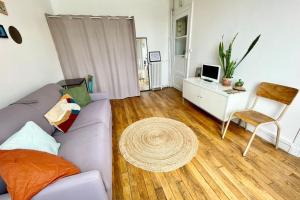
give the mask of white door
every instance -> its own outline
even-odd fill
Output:
[[[191,12],[191,8],[180,12],[174,13],[173,20],[173,55],[172,72],[173,86],[177,89],[182,91],[183,83],[183,79],[187,78],[188,74],[189,59],[191,50],[190,49],[190,42]]]

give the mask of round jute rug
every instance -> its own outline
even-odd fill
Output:
[[[127,127],[122,134],[119,144],[119,147],[122,154],[127,161],[137,167],[154,172],[167,172],[178,169],[191,161],[196,154],[198,149],[198,141],[197,137],[191,129],[183,123],[167,118],[152,117],[154,118],[147,118],[136,122]]]

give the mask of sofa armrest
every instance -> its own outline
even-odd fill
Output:
[[[104,92],[100,92],[102,93],[90,93],[90,98],[91,96],[92,101],[97,101],[107,99],[109,99],[109,97],[108,93]]]
[[[64,200],[68,199],[77,200],[85,200],[89,199],[98,200],[108,200],[106,191],[102,181],[102,179],[98,171],[91,171],[83,173],[63,178],[51,184],[44,189],[32,198],[32,200]]]

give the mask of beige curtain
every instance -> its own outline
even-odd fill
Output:
[[[108,92],[111,99],[122,99],[127,97],[138,96],[140,95],[138,80],[136,50],[136,41],[134,19],[130,19],[126,17],[100,17],[94,18],[87,16],[47,16],[48,22],[59,57],[64,75],[66,79],[84,77],[89,74],[94,75],[95,79],[95,91]]]

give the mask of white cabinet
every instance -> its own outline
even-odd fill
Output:
[[[183,82],[183,97],[187,99],[191,102],[195,104],[195,105],[199,105],[200,104],[200,100],[201,96],[200,92],[197,86],[193,84],[188,84],[190,83],[185,84],[185,79]]]
[[[232,94],[227,94],[224,90],[231,88],[225,87],[218,83],[213,83],[207,82],[199,78],[188,78],[183,81],[183,97],[199,107],[217,118],[223,122],[223,125],[228,120],[231,113],[237,111],[246,109],[247,104],[248,94],[247,92],[243,92]]]

